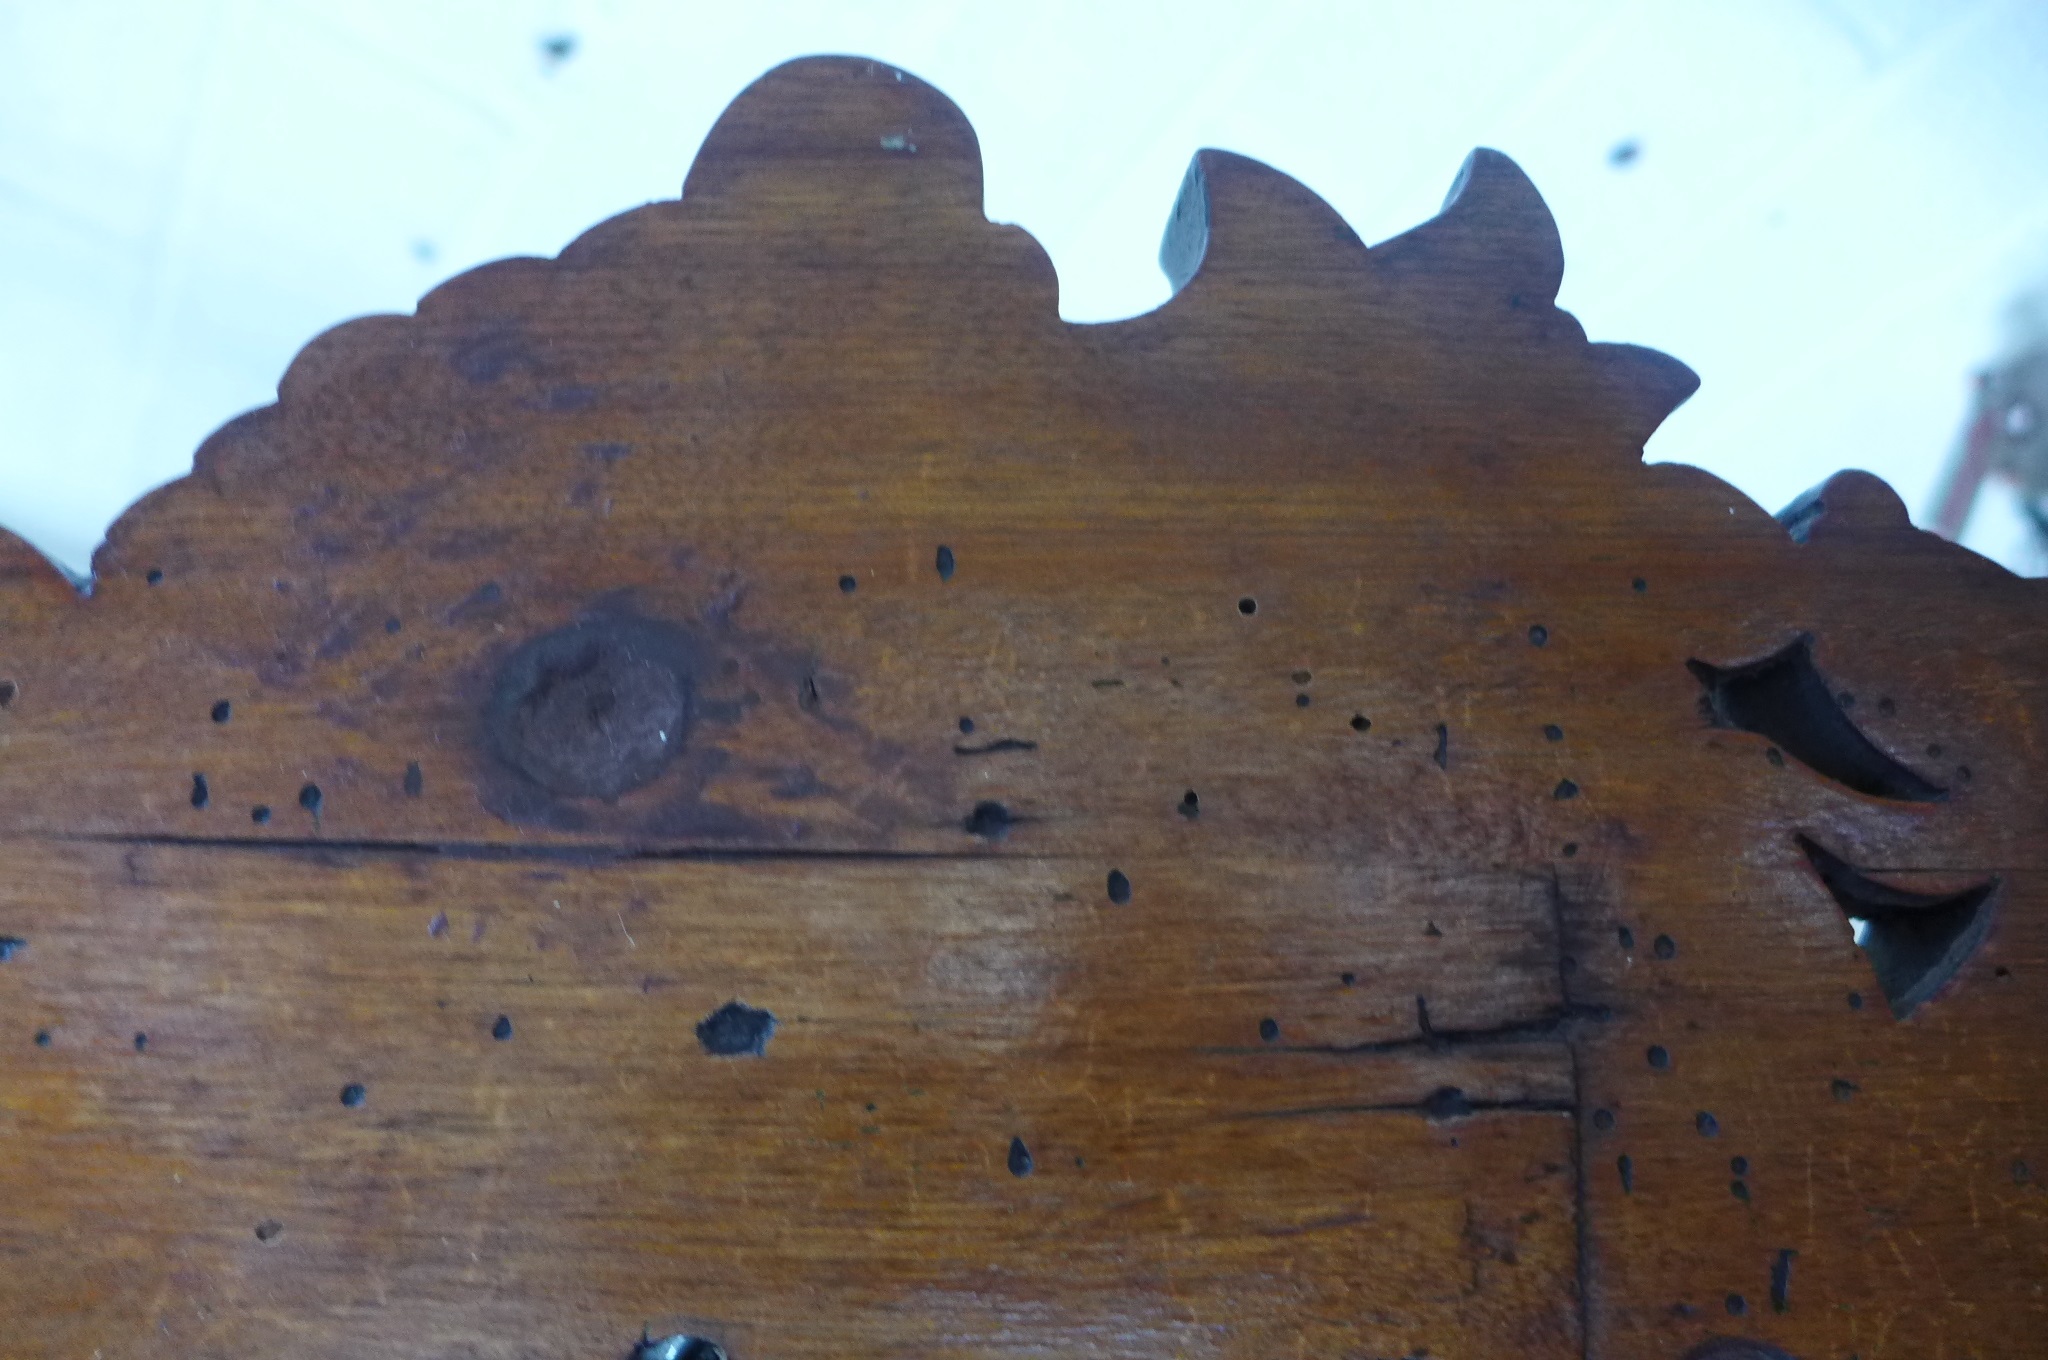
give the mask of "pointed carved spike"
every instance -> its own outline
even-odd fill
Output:
[[[1386,276],[1432,275],[1457,278],[1474,290],[1493,295],[1502,302],[1525,307],[1554,302],[1563,274],[1563,249],[1555,221],[1533,184],[1510,158],[1489,148],[1475,149],[1462,166],[1437,217],[1373,249],[1374,265]]]
[[[1687,365],[1661,352],[1635,345],[1599,343],[1590,346],[1592,361],[1606,392],[1618,426],[1637,447],[1645,443],[1665,419],[1697,390],[1700,378]]]
[[[1361,240],[1336,211],[1299,181],[1261,162],[1229,152],[1204,149],[1190,163],[1162,241],[1159,261],[1176,293],[1201,271],[1250,271],[1293,276],[1362,271],[1367,257]]]
[[[937,89],[887,63],[857,57],[825,56],[792,60],[760,76],[726,108],[703,143],[684,183],[683,203],[694,218],[727,219],[766,229],[793,218],[899,215],[948,210],[982,212],[982,171],[977,137],[958,107]],[[830,201],[820,202],[820,185],[831,187]],[[844,174],[849,163],[860,166],[862,174]]]

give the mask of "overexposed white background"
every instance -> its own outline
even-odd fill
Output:
[[[1320,191],[1371,242],[1432,215],[1468,148],[1491,144],[1519,160],[1557,215],[1568,258],[1562,297],[1594,336],[1667,349],[1700,372],[1704,388],[1651,442],[1648,457],[1706,466],[1773,510],[1838,467],[1862,466],[1890,480],[1920,518],[1966,415],[1971,372],[1998,352],[2000,315],[2010,297],[2048,275],[2048,4],[2040,0],[1510,0],[1506,3],[856,2],[705,4],[630,0],[0,0],[0,522],[78,573],[112,517],[147,488],[182,473],[206,432],[268,399],[293,352],[321,329],[362,312],[402,311],[442,277],[504,254],[550,254],[600,218],[677,191],[694,149],[725,102],[772,64],[829,50],[875,56],[928,78],[962,106],[982,138],[989,216],[1031,229],[1058,266],[1063,314],[1077,321],[1130,316],[1165,299],[1156,245],[1189,155],[1208,144],[1263,158]],[[2025,567],[2017,511],[1994,496],[1981,503],[1964,541]]]

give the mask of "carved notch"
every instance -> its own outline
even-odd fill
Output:
[[[1987,935],[1992,916],[1991,903],[2000,882],[1996,877],[1952,895],[1926,895],[1892,887],[1865,876],[1803,834],[1796,841],[1831,896],[1849,920],[1896,1018],[1902,1019],[1938,992],[1958,971]]]
[[[1778,652],[1754,662],[1724,668],[1692,658],[1685,664],[1705,689],[1700,706],[1710,724],[1760,734],[1815,771],[1858,792],[1880,798],[1917,802],[1945,801],[1947,792],[1883,752],[1851,722],[1811,659],[1812,636],[1803,634]]]

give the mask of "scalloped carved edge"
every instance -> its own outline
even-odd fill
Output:
[[[803,206],[785,190],[823,162],[865,156],[875,184],[858,205],[873,214],[916,209],[947,214],[1015,253],[1021,292],[1037,285],[1050,320],[1057,323],[1057,283],[1049,260],[1027,232],[986,221],[978,140],[963,113],[942,92],[895,66],[862,57],[821,55],[783,63],[754,80],[721,114],[693,162],[680,197],[635,208],[592,226],[551,259],[515,256],[449,278],[422,296],[412,315],[379,314],[343,322],[309,341],[281,375],[276,402],[231,419],[200,444],[192,473],[143,495],[111,523],[85,580],[75,582],[27,542],[0,529],[0,598],[91,595],[96,582],[125,570],[119,547],[158,496],[194,480],[231,494],[230,462],[245,467],[273,456],[263,436],[279,410],[304,406],[371,356],[402,352],[416,341],[419,322],[473,319],[505,285],[543,283],[555,273],[626,254],[669,218],[686,218],[694,229],[758,229],[763,206],[774,213]],[[1541,343],[1573,346],[1614,430],[1635,452],[1700,383],[1694,371],[1668,355],[1636,345],[1589,342],[1574,318],[1554,305],[1565,262],[1556,223],[1533,184],[1509,156],[1481,147],[1467,156],[1437,216],[1370,249],[1327,202],[1292,177],[1248,157],[1211,149],[1196,153],[1169,218],[1159,257],[1176,295],[1155,311],[1091,329],[1173,322],[1181,294],[1210,280],[1241,275],[1249,285],[1343,275],[1428,292],[1430,307],[1521,313]],[[1859,551],[1933,550],[1978,564],[1989,577],[2020,579],[1974,552],[1914,529],[1895,493],[1866,473],[1842,473],[1777,517],[1788,539]],[[827,134],[849,107],[869,116],[894,110],[906,131],[856,148]],[[1714,492],[1749,510],[1754,501],[1703,471]],[[905,196],[903,176],[914,176],[917,192]]]

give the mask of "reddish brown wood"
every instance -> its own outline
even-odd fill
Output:
[[[18,541],[0,542],[0,937],[0,1175],[0,1316],[19,1355],[622,1356],[648,1327],[756,1357],[999,1354],[1674,1357],[1748,1340],[1806,1359],[2022,1354],[2048,1323],[2047,1153],[2042,588],[1915,530],[1882,483],[1844,473],[1779,522],[1701,471],[1640,463],[1641,444],[1695,380],[1664,355],[1587,341],[1554,302],[1563,253],[1541,199],[1504,156],[1475,152],[1439,218],[1369,250],[1302,185],[1228,153],[1198,156],[1162,251],[1180,291],[1158,312],[1107,326],[1062,324],[1050,264],[1026,234],[984,221],[974,135],[943,95],[884,64],[831,58],[780,67],[733,104],[679,198],[598,225],[553,261],[506,260],[312,342],[267,407],[234,420],[111,530],[85,599]],[[733,1000],[775,1016],[763,1036],[702,1026]],[[1837,896],[1877,924],[1859,951]]]

